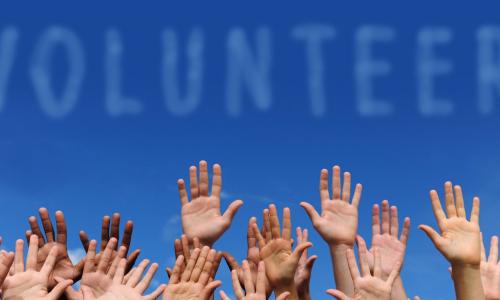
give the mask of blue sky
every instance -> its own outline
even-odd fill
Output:
[[[499,114],[498,102],[484,112],[479,108],[487,99],[479,91],[491,92],[496,102],[500,96],[491,80],[486,87],[480,87],[480,49],[492,49],[493,57],[488,66],[495,70],[500,44],[485,44],[479,37],[484,28],[498,24],[497,4],[422,1],[417,4],[351,2],[318,1],[304,4],[256,1],[238,6],[225,1],[216,6],[189,1],[136,4],[120,2],[91,2],[82,7],[70,7],[66,4],[3,4],[0,13],[0,105],[0,171],[1,231],[7,249],[25,232],[28,217],[41,206],[64,210],[71,232],[70,249],[78,249],[78,232],[81,228],[98,238],[101,216],[118,211],[136,223],[133,246],[143,248],[143,255],[165,266],[173,260],[173,240],[180,232],[176,179],[188,176],[188,167],[201,159],[222,164],[224,185],[223,207],[238,197],[246,202],[229,230],[217,244],[217,248],[230,251],[243,260],[247,218],[256,215],[270,202],[292,208],[293,224],[311,229],[314,247],[310,252],[319,256],[312,279],[313,296],[325,299],[324,290],[333,286],[331,267],[327,248],[298,204],[305,199],[319,208],[318,183],[320,170],[338,164],[353,173],[353,180],[365,185],[360,207],[360,234],[370,239],[370,207],[386,198],[399,207],[401,216],[411,216],[412,226],[403,277],[409,296],[419,295],[424,299],[452,299],[453,292],[446,262],[416,226],[423,223],[435,225],[427,192],[449,180],[463,186],[469,208],[473,195],[482,197],[481,226],[486,237],[499,233],[495,215],[500,207],[495,196],[500,193]],[[308,56],[304,41],[297,37],[297,28],[312,28],[323,37],[319,53]],[[370,58],[390,65],[386,73],[367,76],[354,71],[367,66],[363,48],[372,37]],[[50,60],[40,59],[45,39],[62,38],[74,56],[55,46]],[[179,63],[172,73],[161,73],[165,64],[165,38],[172,47],[172,32],[179,48],[168,57]],[[434,102],[425,110],[425,92],[432,91],[434,100],[450,102],[453,109],[442,112]],[[194,98],[192,106],[174,101],[173,85],[183,97],[188,89]],[[423,71],[430,49],[434,78]],[[228,273],[224,264],[220,270],[226,292],[230,290]],[[189,69],[188,58],[198,52],[200,66]],[[435,48],[425,48],[428,36],[436,39]],[[199,91],[185,81],[187,76],[202,86]],[[116,53],[116,36],[121,42],[121,61]],[[390,104],[390,111],[380,111],[380,101]],[[46,79],[56,101],[43,88]],[[379,102],[366,109],[366,97]],[[110,100],[109,93],[118,91],[122,94]],[[15,55],[5,57],[11,45]],[[61,101],[67,85],[69,97]],[[366,81],[374,88],[367,94]],[[167,280],[162,272],[157,281]]]

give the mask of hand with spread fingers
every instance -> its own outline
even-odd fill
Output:
[[[190,243],[186,235],[182,235],[180,239],[176,239],[174,243],[175,256],[177,260],[177,258],[182,255],[184,258],[184,263],[183,268],[188,264],[189,260],[194,249],[202,249],[201,245],[198,238],[194,238],[192,243]],[[212,264],[210,265],[212,266],[210,271],[209,282],[215,281],[215,277],[220,265],[223,255],[219,250],[216,254]],[[173,271],[170,267],[166,269],[169,279],[172,275]],[[213,293],[210,299],[213,299]]]
[[[297,270],[295,273],[294,281],[297,288],[299,299],[304,300],[311,300],[310,291],[310,283],[313,265],[317,258],[316,254],[310,257],[308,255],[308,249],[305,249],[300,258]],[[297,245],[308,243],[308,230],[306,229],[303,230],[299,227],[296,228],[297,241]]]
[[[356,300],[390,300],[392,287],[401,267],[402,261],[398,261],[393,267],[387,279],[383,279],[383,273],[381,263],[381,256],[378,248],[373,248],[374,256],[374,262],[373,275],[372,275],[368,261],[368,251],[365,242],[358,238],[359,256],[359,260],[361,268],[361,273],[360,273],[353,250],[349,249],[346,253],[350,272],[355,290],[354,296],[350,297],[338,290],[331,289],[326,292],[340,300],[347,300],[351,299]]]
[[[301,202],[301,206],[304,208],[312,222],[315,229],[329,245],[331,254],[336,285],[338,289],[349,295],[353,295],[353,285],[348,273],[348,266],[346,258],[346,253],[347,249],[352,249],[356,238],[358,226],[358,206],[361,198],[362,190],[362,184],[357,184],[355,188],[354,194],[351,201],[351,175],[348,171],[344,173],[343,185],[341,185],[341,171],[339,166],[333,166],[332,191],[333,197],[330,197],[328,172],[325,168],[321,171],[319,188],[321,204],[321,216],[312,205],[306,202]]]
[[[124,258],[126,251],[126,247],[122,246],[116,255],[112,255],[117,244],[116,238],[111,238],[108,242],[104,250],[99,257],[99,261],[97,261],[98,254],[96,254],[97,242],[93,240],[89,242],[87,254],[85,258],[85,262],[82,279],[81,280],[79,289],[74,291],[72,287],[67,288],[65,294],[69,300],[78,300],[85,299],[88,294],[91,297],[100,297],[105,294],[112,284],[116,270],[121,259]]]
[[[119,213],[114,213],[111,218],[108,216],[104,216],[102,221],[101,234],[101,252],[97,254],[96,263],[98,263],[100,258],[101,253],[106,249],[109,242],[111,238],[116,238],[114,239],[119,240],[120,234],[120,221],[121,217]],[[125,227],[121,243],[121,246],[124,246],[126,250],[125,255],[126,255],[127,263],[126,273],[130,272],[138,258],[141,250],[138,249],[134,251],[129,255],[128,254],[130,247],[132,238],[133,228],[133,222],[129,220],[125,223]],[[89,237],[85,231],[80,231],[80,240],[85,250],[88,251],[89,245]],[[114,250],[113,248],[112,256],[113,258],[117,255],[118,251],[118,245],[117,243]]]
[[[398,263],[404,261],[406,251],[406,247],[410,228],[410,218],[405,218],[401,235],[399,238],[399,231],[398,210],[396,206],[390,207],[388,200],[382,201],[382,221],[380,221],[380,209],[378,205],[374,205],[372,211],[372,245],[371,250],[367,252],[367,256],[371,271],[374,267],[374,257],[373,249],[378,248],[381,260],[382,278],[387,279],[392,271],[394,266]],[[401,299],[408,299],[405,292],[400,275],[396,279],[392,292],[392,299],[396,300]]]
[[[257,243],[257,239],[253,229],[253,224],[257,224],[256,218],[252,217],[249,221],[247,231],[247,256],[246,260],[249,266],[249,269],[253,283],[256,284],[257,280],[258,272],[258,267],[261,260],[259,253],[259,249]],[[229,253],[225,252],[223,255],[231,271],[235,270],[241,286],[244,287],[245,281],[244,270],[239,265],[235,258]],[[265,284],[267,298],[272,294],[272,289],[266,276],[262,279]],[[269,219],[269,210],[264,208],[263,215],[263,219],[265,220]],[[266,237],[267,234],[265,225],[263,225],[262,227],[261,234]],[[267,224],[271,224],[269,222],[268,220]],[[266,220],[263,223],[266,224]]]
[[[144,260],[132,271],[126,274],[127,260],[124,258],[126,254],[126,246],[121,246],[117,255],[112,256],[117,242],[116,238],[111,238],[107,244],[98,263],[96,261],[97,257],[96,252],[96,241],[90,241],[83,275],[79,291],[74,291],[71,287],[66,290],[67,299],[77,299],[90,300],[94,299],[105,300],[152,300],[157,298],[163,291],[166,285],[161,285],[152,293],[148,295],[143,295],[149,287],[158,268],[158,264],[152,264],[147,273],[143,276],[144,271],[149,264],[149,260]]]
[[[281,234],[280,224],[277,211],[276,206],[271,204],[269,207],[269,218],[265,227],[270,228],[270,233],[264,238],[258,228],[257,224],[253,224],[253,229],[258,240],[260,251],[260,257],[265,263],[267,277],[274,290],[277,297],[286,292],[290,293],[290,299],[298,299],[298,292],[294,282],[295,274],[297,270],[302,253],[313,244],[308,242],[297,245],[296,249],[292,252],[291,229],[292,228],[290,212],[290,208],[284,208],[283,213],[283,230]]]
[[[479,197],[473,198],[473,206],[470,218],[471,219],[467,221],[462,190],[460,186],[453,187],[451,182],[445,182],[445,193],[446,215],[442,208],[438,194],[434,189],[430,193],[432,206],[441,234],[437,232],[429,226],[420,224],[419,228],[424,231],[436,247],[451,264],[453,269],[453,277],[456,295],[458,300],[467,299],[484,299],[484,294],[481,282],[480,270],[481,256],[481,242],[479,222]]]
[[[489,256],[487,258],[484,243],[482,243],[481,257],[480,272],[481,270],[482,285],[484,290],[485,298],[488,300],[500,300],[500,263],[498,259],[498,236],[491,236]]]
[[[44,236],[38,224],[38,219],[34,216],[29,217],[29,222],[31,230],[26,231],[26,235],[28,242],[34,234],[38,237],[38,243],[39,249],[37,252],[37,270],[41,270],[52,248],[57,248],[57,255],[55,264],[49,275],[49,289],[53,289],[58,283],[55,278],[56,277],[75,281],[80,280],[84,264],[83,260],[74,265],[68,256],[67,241],[67,228],[63,213],[60,211],[55,212],[56,225],[57,233],[55,232],[47,208],[39,208],[39,214],[41,219],[45,234]]]
[[[201,161],[199,165],[199,179],[198,176],[198,170],[194,165],[189,168],[191,201],[189,200],[184,180],[178,180],[178,185],[182,207],[181,216],[183,231],[191,241],[194,237],[198,237],[202,245],[206,245],[211,247],[230,226],[233,218],[238,210],[243,205],[243,201],[237,200],[231,203],[223,215],[221,212],[221,203],[222,173],[220,165],[216,164],[213,167],[213,174],[211,195],[209,195],[209,179],[207,161]]]
[[[198,238],[196,237],[191,241],[189,241],[189,240],[185,234],[183,234],[180,239],[175,239],[174,244],[174,251],[176,260],[180,255],[183,255],[185,259],[184,265],[186,265],[190,258],[191,254],[194,249],[201,249],[202,247],[200,243]],[[172,276],[173,269],[167,266],[166,271],[169,278]]]
[[[2,295],[1,290],[1,288],[7,276],[8,276],[14,261],[14,256],[16,255],[12,252],[7,252],[3,250],[1,251],[0,252],[0,296]],[[0,236],[0,246],[2,242],[2,239]]]
[[[168,284],[163,293],[163,300],[208,300],[211,296],[216,288],[220,286],[221,282],[219,281],[210,281],[210,275],[216,254],[216,250],[210,250],[210,248],[206,246],[201,249],[201,250],[197,248],[192,251],[191,256],[187,265],[184,265],[185,256],[181,255],[177,258],[177,260]]]
[[[237,270],[233,270],[231,273],[233,288],[235,296],[237,300],[264,300],[268,299],[266,288],[267,280],[265,267],[265,263],[263,261],[259,262],[258,266],[257,277],[254,282],[248,261],[244,260],[242,266],[242,271],[244,279],[244,284],[242,289]],[[275,299],[280,300],[284,300],[288,298],[289,294],[290,293],[286,292],[280,295]],[[220,291],[220,296],[222,300],[231,300],[224,291]]]
[[[39,240],[37,235],[30,235],[29,247],[26,259],[26,265],[24,259],[24,241],[20,240],[16,241],[16,245],[14,263],[11,272],[4,281],[2,287],[2,299],[7,300],[57,300],[63,294],[65,289],[73,283],[72,280],[55,277],[59,281],[51,290],[49,286],[51,273],[53,275],[53,269],[57,262],[59,247],[52,247],[43,262],[42,266],[39,271],[37,266],[39,247]]]

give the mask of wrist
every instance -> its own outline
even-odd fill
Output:
[[[306,287],[297,287],[297,291],[298,297],[299,300],[311,300],[309,286],[308,284]]]
[[[353,245],[342,243],[344,244],[330,244],[330,251],[332,254],[336,254],[345,255],[348,249],[353,249]]]
[[[480,278],[480,265],[478,264],[470,264],[456,263],[452,263],[452,277],[454,281],[460,281],[465,279],[466,278]]]
[[[278,297],[278,296],[285,292],[289,292],[290,294],[287,300],[296,300],[300,299],[298,293],[297,289],[293,281],[289,282],[291,283],[285,283],[275,287],[275,295],[277,299]]]

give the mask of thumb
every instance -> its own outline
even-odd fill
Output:
[[[230,300],[230,299],[225,292],[221,290],[219,293],[221,299],[224,300]]]
[[[66,297],[67,300],[79,300],[83,297],[81,292],[77,291],[74,290],[72,286],[69,286],[65,289],[64,293]]]
[[[203,292],[204,296],[202,299],[209,299],[210,297],[214,292],[214,290],[220,286],[222,282],[219,280],[215,281],[213,281],[206,285]]]
[[[70,287],[73,283],[73,281],[71,280],[64,280],[61,278],[55,278],[58,283],[51,291],[47,296],[47,299],[52,300],[57,300],[62,296],[66,289]]]
[[[298,244],[291,256],[295,264],[299,264],[298,263],[303,252],[307,249],[313,246],[311,242],[307,242],[299,245]]]
[[[276,300],[285,300],[290,296],[290,292],[285,292],[281,293],[277,298],[276,296]]]
[[[306,202],[301,202],[300,205],[305,210],[314,226],[319,221],[320,217],[318,213],[312,205]]]
[[[326,291],[326,293],[332,296],[337,298],[339,300],[350,300],[350,298],[342,292],[338,290],[334,289],[330,289]]]
[[[237,200],[233,202],[229,205],[229,206],[224,213],[222,217],[225,219],[228,224],[230,224],[235,215],[239,208],[243,205],[243,201],[241,200]]]
[[[425,225],[420,225],[419,228],[421,230],[429,237],[435,246],[435,247],[439,249],[439,245],[438,247],[441,238],[440,234],[435,231],[432,227]]]
[[[306,268],[311,272],[315,262],[316,261],[318,257],[316,255],[312,255],[314,256],[309,257],[306,263]]]
[[[150,294],[146,296],[143,297],[144,300],[155,300],[163,293],[166,288],[166,284],[162,284],[159,286]]]

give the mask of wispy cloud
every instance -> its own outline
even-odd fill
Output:
[[[86,255],[85,251],[81,248],[78,248],[74,249],[69,249],[68,251],[68,255],[73,264],[76,264],[82,260]]]
[[[163,229],[163,234],[162,234],[164,241],[171,241],[177,237],[181,234],[180,228],[181,218],[179,214],[175,214],[168,217]]]

